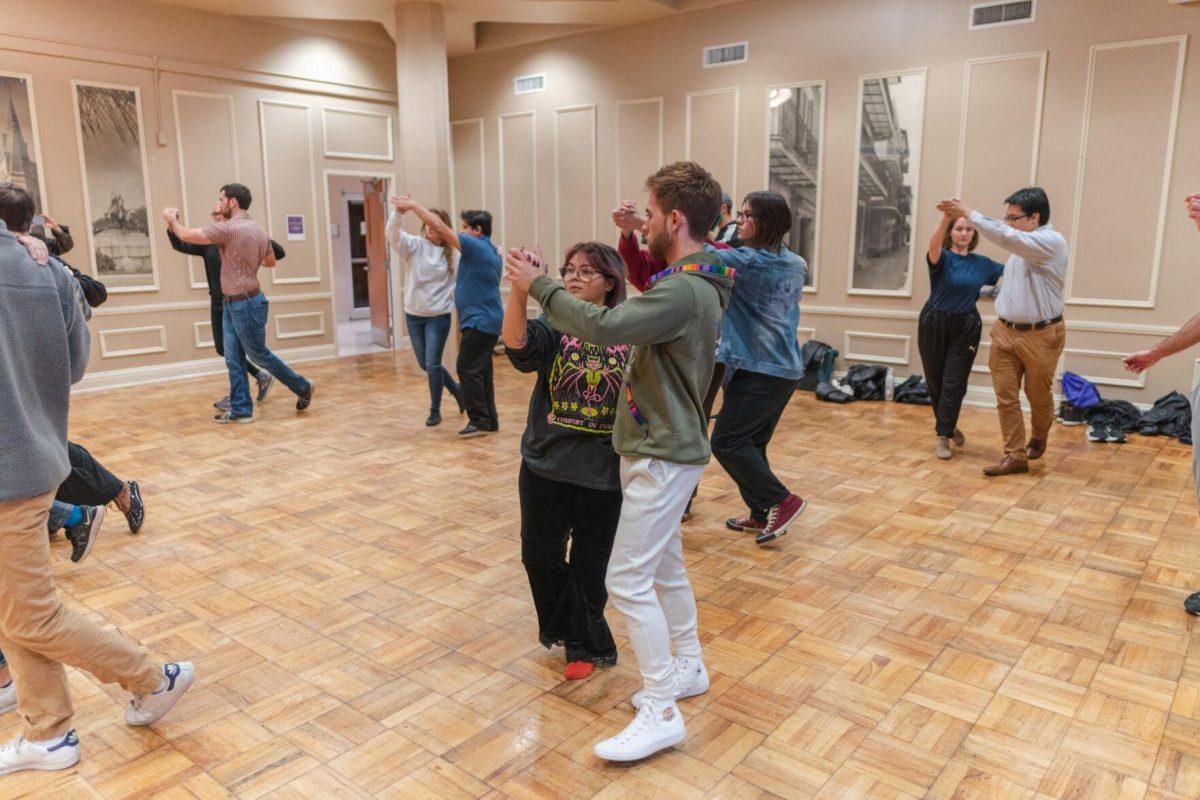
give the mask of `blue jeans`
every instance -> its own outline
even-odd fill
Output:
[[[74,510],[75,506],[55,499],[52,504],[48,520],[48,530],[52,532],[63,529]]]
[[[270,373],[299,396],[309,390],[310,384],[266,347],[265,332],[269,303],[262,293],[246,300],[223,303],[224,354],[230,380],[231,415],[235,417],[251,416],[253,412],[246,365],[247,358]]]
[[[406,323],[416,360],[421,369],[427,372],[431,402],[431,412],[439,412],[443,386],[455,398],[460,397],[460,388],[446,368],[442,364],[444,348],[451,328],[451,314],[428,317],[406,314]]]

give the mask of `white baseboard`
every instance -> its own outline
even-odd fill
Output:
[[[81,394],[119,388],[165,382],[226,373],[225,361],[221,358],[215,356],[206,358],[188,361],[87,373],[81,381],[73,387],[73,394]],[[296,363],[337,358],[336,345],[331,343],[320,345],[277,350],[276,354],[289,363]]]

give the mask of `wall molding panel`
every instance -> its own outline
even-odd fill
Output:
[[[101,358],[112,358],[126,357],[167,352],[166,326],[160,324],[150,326],[107,329],[99,331]],[[137,335],[151,333],[157,334],[158,344],[136,344],[132,346],[123,348],[110,346],[110,337]]]
[[[273,239],[286,245],[287,237],[278,235],[275,223],[275,210],[272,203],[271,172],[270,166],[272,159],[269,142],[270,132],[268,121],[268,108],[280,108],[299,109],[303,111],[306,157],[303,162],[307,164],[308,173],[309,201],[307,205],[306,228],[307,243],[311,241],[315,275],[279,277],[279,267],[271,269],[271,282],[275,285],[321,283],[322,272],[319,240],[321,236],[317,206],[316,170],[311,125],[310,104],[272,99],[258,99],[265,204],[267,216],[267,229]],[[282,163],[277,173],[287,171]]]
[[[195,344],[197,349],[206,349],[215,346],[211,320],[193,322],[193,327]],[[207,328],[207,334],[203,333]]]
[[[729,119],[731,139],[730,166],[730,173],[727,181],[721,181],[721,175],[713,174],[722,184],[722,188],[732,197],[739,197],[738,190],[739,131],[740,125],[740,89],[736,87],[687,92],[685,102],[685,160],[699,160],[706,163],[710,160],[702,156],[694,156],[693,136],[694,132],[693,113],[697,100],[725,95],[732,95],[732,113]]]
[[[1063,351],[1058,374],[1066,370],[1066,361],[1069,356],[1103,359],[1120,361],[1129,353],[1116,351],[1074,348],[1066,347]],[[1078,371],[1080,375],[1095,384],[1100,385],[1125,388],[1144,389],[1146,385],[1146,372],[1141,373],[1132,378],[1118,378],[1098,376]]]
[[[240,181],[240,173],[236,143],[236,129],[233,95],[174,89],[171,93],[181,191],[181,203],[180,208],[187,223],[194,226],[201,226],[207,222],[207,214],[200,208],[193,208],[189,200],[189,180],[186,127],[181,118],[181,98],[190,98],[198,100],[220,101],[226,105],[228,125],[228,147],[229,163],[233,169],[231,173],[233,181]],[[198,278],[195,270],[198,264],[203,271],[203,260],[194,256],[186,256],[190,287],[194,289],[208,289],[207,279],[202,275]],[[218,145],[207,138],[201,145],[199,152],[207,161],[212,161]],[[207,186],[208,194],[213,194],[213,186]]]
[[[394,154],[393,118],[392,114],[346,108],[322,106],[321,111],[322,138],[324,157],[333,158],[394,162]],[[386,145],[382,148],[383,152],[357,151],[330,146],[329,119],[338,115],[355,116],[362,118],[381,120],[385,131],[384,138]]]
[[[1065,302],[1074,305],[1153,309],[1157,298],[1172,170],[1182,90],[1187,40],[1187,35],[1175,36],[1093,45],[1090,49],[1075,193],[1070,242],[1070,257],[1066,279]],[[1169,112],[1165,131],[1160,131],[1164,148],[1158,202],[1158,212],[1152,251],[1145,256],[1150,260],[1149,285],[1145,297],[1111,298],[1077,295],[1074,287],[1077,275],[1079,235],[1082,220],[1092,218],[1083,214],[1086,199],[1088,149],[1096,143],[1092,126],[1096,108],[1098,60],[1102,54],[1123,50],[1166,47],[1175,46],[1175,60]],[[1095,202],[1101,206],[1111,203],[1112,199],[1107,192],[1102,192]],[[1149,151],[1149,142],[1139,139],[1137,152]],[[1153,76],[1143,76],[1139,79],[1147,85],[1155,85]],[[1129,114],[1109,114],[1103,118],[1130,118]],[[1135,115],[1126,124],[1137,125],[1142,121]],[[1105,158],[1102,164],[1112,164],[1111,159]],[[1123,148],[1125,154],[1133,152]]]
[[[275,315],[274,318],[276,338],[282,340],[320,336],[326,334],[325,312],[322,310],[310,312],[297,312]],[[284,320],[293,320],[309,318],[317,318],[316,327],[302,328],[295,330],[284,331]]]
[[[622,191],[623,174],[622,155],[624,150],[623,143],[623,112],[628,109],[644,105],[654,105],[657,109],[656,150],[655,164],[661,165],[664,161],[664,120],[665,112],[663,96],[642,98],[617,101],[615,105],[616,113],[616,121],[614,127],[614,165],[615,206],[627,198]],[[651,173],[647,171],[646,176]]]
[[[94,310],[92,318],[97,318],[192,310],[203,310],[207,311],[210,307],[210,300],[200,300],[113,307],[106,306]],[[313,293],[279,294],[268,298],[272,305],[284,303],[289,303],[330,300],[332,296],[330,292],[315,292]]]
[[[864,361],[885,364],[906,365],[910,364],[912,335],[903,334],[880,333],[865,331],[854,331],[848,330],[844,332],[842,358],[846,361]],[[903,357],[884,354],[854,353],[851,341],[852,337],[856,338],[898,342],[903,342]]]
[[[524,111],[500,115],[498,133],[499,156],[500,210],[500,231],[502,239],[501,246],[505,248],[510,247],[510,205],[506,197],[508,189],[506,174],[517,170],[506,163],[505,148],[505,121],[530,118],[530,160],[529,169],[531,189],[531,202],[528,209],[531,215],[532,241],[539,242],[538,161],[537,130],[537,117],[535,111]],[[513,137],[509,135],[510,143]]]
[[[561,196],[563,192],[565,178],[569,180],[570,176],[580,170],[588,183],[587,193],[590,202],[588,207],[590,223],[587,227],[590,232],[588,239],[593,240],[597,238],[598,145],[597,128],[597,104],[584,104],[556,108],[554,114],[554,176],[555,254],[564,254],[562,207]],[[564,140],[560,133],[561,121],[564,115],[586,114],[590,117],[590,135],[586,142],[590,164],[584,165],[569,163],[564,174],[562,159],[564,145],[568,145],[572,139]]]
[[[467,127],[477,127],[478,133],[478,159],[479,207],[486,207],[486,144],[484,119],[479,117],[450,121],[451,155],[450,161],[451,173],[450,187],[451,193],[451,205],[454,212],[473,206],[461,198],[456,183],[461,179],[465,179],[460,168],[459,159],[455,157],[454,134],[456,126]]]
[[[84,394],[96,391],[166,382],[204,376],[225,374],[227,370],[224,359],[214,356],[206,358],[177,362],[108,370],[89,371],[79,383],[72,387],[72,394]],[[276,354],[290,364],[336,358],[336,344],[330,343],[305,347],[274,350]]]

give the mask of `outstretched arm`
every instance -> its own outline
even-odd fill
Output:
[[[163,210],[162,215],[172,233],[183,242],[201,245],[213,244],[206,234],[204,228],[188,228],[181,223],[179,210],[175,208],[169,207]]]
[[[1151,367],[1161,359],[1175,354],[1196,345],[1200,340],[1200,313],[1183,325],[1180,329],[1151,348],[1125,357],[1124,364],[1127,370],[1136,373],[1140,373]]]

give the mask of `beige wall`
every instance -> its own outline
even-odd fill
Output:
[[[157,290],[114,294],[92,319],[93,353],[84,388],[221,370],[211,346],[207,292],[201,263],[170,250],[158,212],[166,205],[186,208],[189,224],[201,224],[220,185],[236,178],[250,187],[255,199],[250,213],[268,227],[289,253],[276,270],[259,273],[272,305],[267,344],[293,360],[334,355],[333,297],[341,290],[331,284],[324,169],[397,173],[394,48],[318,36],[257,21],[206,15],[154,3],[98,1],[85,4],[63,0],[5,2],[5,34],[0,36],[0,71],[30,74],[39,130],[42,178],[50,212],[76,232],[77,249],[67,259],[86,272],[90,267],[71,80],[101,82],[139,88],[150,194],[149,211],[156,250]],[[285,214],[304,214],[307,231],[306,241],[286,241]]]
[[[765,186],[767,89],[774,85],[824,80],[827,93],[816,288],[802,303],[801,336],[814,335],[859,360],[889,363],[901,374],[921,371],[916,345],[916,317],[930,290],[921,253],[937,217],[936,200],[961,190],[967,202],[997,217],[1005,194],[1032,178],[1050,193],[1053,223],[1073,244],[1065,368],[1096,378],[1104,395],[1148,403],[1170,390],[1190,388],[1199,363],[1194,352],[1158,366],[1143,382],[1121,371],[1120,354],[1148,346],[1200,310],[1195,289],[1200,236],[1183,215],[1182,197],[1200,189],[1200,61],[1180,56],[1200,26],[1200,9],[1161,2],[1103,3],[1092,0],[1040,0],[1035,23],[968,32],[969,0],[762,0],[637,26],[458,58],[449,64],[456,194],[477,197],[497,216],[497,243],[524,244],[534,235],[548,248],[561,248],[595,229],[604,241],[615,237],[607,215],[618,198],[640,189],[640,179],[660,162],[698,155],[739,194]],[[911,295],[865,296],[847,291],[852,239],[859,76],[927,69]],[[702,47],[749,39],[749,64],[701,70]],[[547,91],[515,97],[514,76],[546,72]],[[984,336],[972,396],[984,400],[989,392]]]

